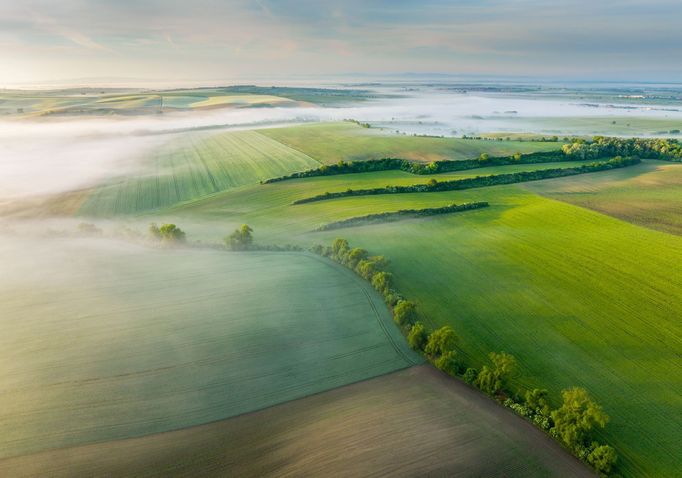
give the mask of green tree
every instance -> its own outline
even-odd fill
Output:
[[[555,424],[554,428],[556,436],[570,448],[575,449],[583,444],[586,440],[591,430],[596,426],[604,427],[608,421],[609,418],[599,405],[593,401],[585,389],[578,387],[574,387],[562,391],[562,396],[563,402],[561,407],[551,413],[551,416]]]
[[[407,338],[408,343],[412,349],[417,350],[423,350],[424,347],[428,339],[428,333],[424,325],[420,322],[415,322],[412,326],[408,335]]]
[[[479,159],[481,162],[485,162],[489,160],[489,154],[487,153],[481,153],[479,157]]]
[[[396,323],[402,326],[406,326],[412,324],[416,321],[417,317],[416,308],[416,304],[413,302],[405,300],[399,300],[393,310],[393,316]],[[375,279],[376,277],[381,273],[375,275]]]
[[[468,384],[473,384],[476,380],[478,373],[476,369],[472,368],[467,368],[464,374],[463,375],[463,380]]]
[[[516,361],[514,357],[507,353],[503,352],[497,353],[493,352],[488,354],[493,366],[484,366],[479,373],[475,382],[476,386],[483,391],[491,395],[495,395],[504,389],[511,374],[516,366]]]
[[[615,464],[617,460],[617,455],[615,450],[611,446],[605,445],[601,445],[594,448],[587,457],[587,462],[598,472],[602,475],[608,475]]]
[[[459,370],[459,363],[457,359],[457,355],[456,351],[452,350],[448,350],[443,352],[434,363],[437,368],[453,376],[457,374]]]
[[[444,326],[431,333],[427,342],[425,349],[426,354],[432,357],[436,357],[445,353],[453,349],[455,345],[457,338],[455,331],[449,326]]]
[[[233,251],[242,250],[246,250],[250,248],[253,242],[253,230],[249,225],[244,224],[239,228],[237,229],[231,234],[224,239],[226,245],[230,247]]]
[[[160,240],[161,238],[161,234],[159,229],[156,223],[151,223],[148,229],[149,235],[154,239]]]
[[[159,229],[159,234],[162,241],[170,243],[175,243],[184,242],[186,237],[185,232],[183,231],[174,224],[163,224]]]
[[[341,238],[337,238],[332,245],[332,258],[340,262],[343,262],[345,254],[349,251],[349,244],[347,240]]]
[[[388,295],[390,291],[392,283],[392,274],[384,271],[375,273],[372,277],[371,283],[374,288],[384,296]]]
[[[526,405],[532,410],[536,413],[539,413],[545,415],[549,415],[550,408],[547,397],[548,397],[548,391],[545,389],[536,389],[538,388],[525,392],[525,397]]]
[[[388,265],[388,261],[382,256],[373,256],[359,261],[356,270],[362,277],[370,281],[375,273],[379,272],[384,271]]]
[[[348,252],[346,259],[346,265],[351,268],[355,269],[360,261],[366,259],[368,256],[368,252],[364,249],[358,248],[354,248]]]

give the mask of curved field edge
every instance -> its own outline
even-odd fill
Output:
[[[18,478],[43,476],[47,470],[55,478],[77,475],[98,476],[297,476],[406,476],[425,475],[463,477],[502,475],[512,477],[593,477],[592,473],[544,434],[525,421],[464,384],[453,380],[428,365],[411,368],[218,422],[160,434],[45,452],[0,461],[0,470]]]
[[[576,385],[586,388],[612,418],[600,440],[616,447],[623,476],[669,476],[682,466],[673,449],[680,423],[677,417],[682,391],[679,356],[681,331],[674,318],[682,316],[682,289],[680,263],[682,244],[679,237],[644,228],[592,211],[530,193],[525,185],[498,186],[472,190],[435,193],[353,197],[292,207],[290,201],[341,182],[333,178],[310,178],[235,191],[173,211],[177,221],[212,219],[252,224],[258,236],[270,242],[293,241],[304,246],[318,243],[329,244],[339,235],[338,231],[305,233],[333,219],[341,220],[357,215],[415,207],[432,207],[448,202],[489,201],[491,207],[465,214],[358,227],[346,230],[341,235],[355,245],[390,258],[400,292],[416,301],[433,328],[450,323],[462,338],[462,352],[475,366],[485,363],[489,350],[505,350],[519,358],[525,388],[546,387],[557,400],[561,389]],[[348,180],[383,185],[388,177],[402,177],[394,172],[353,174]],[[556,185],[578,179],[629,172],[623,169],[555,180]],[[234,203],[244,204],[236,214]]]
[[[233,416],[408,367],[422,360],[408,348],[380,298],[370,288],[338,266],[297,253],[235,253],[193,250],[153,250],[102,240],[80,241],[64,251],[52,241],[42,247],[22,240],[22,247],[31,247],[31,258],[18,259],[15,247],[0,242],[0,250],[10,277],[0,281],[0,305],[3,329],[0,345],[3,393],[0,397],[0,440],[3,458],[42,450],[149,434],[187,427]],[[51,272],[71,262],[72,273],[61,271],[59,283],[52,283]],[[41,272],[20,274],[35,260],[41,262]]]

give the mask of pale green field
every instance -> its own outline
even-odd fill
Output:
[[[90,216],[107,216],[138,213],[158,209],[212,194],[242,185],[257,183],[261,180],[319,166],[316,161],[300,152],[293,150],[254,131],[241,131],[213,134],[195,133],[184,134],[142,160],[137,174],[115,179],[94,189],[83,203],[79,214]]]
[[[19,237],[0,239],[3,273],[0,279],[0,424],[0,458],[64,447],[163,432],[226,418],[404,368],[422,361],[407,346],[380,297],[356,275],[325,260],[301,253],[235,253],[190,249],[173,250],[153,249],[104,240],[65,239],[41,240]]]
[[[682,164],[657,161],[647,161],[639,165],[618,171],[610,171],[598,176],[590,175],[575,178],[571,181],[563,181],[549,180],[527,185],[528,189],[546,196],[595,210],[630,222],[661,231],[682,235]]]
[[[325,164],[336,163],[341,160],[348,161],[386,158],[393,157],[422,161],[431,161],[447,159],[467,159],[478,158],[481,153],[487,153],[493,156],[511,155],[517,152],[521,153],[559,149],[562,144],[550,142],[545,143],[539,142],[500,141],[447,138],[419,137],[397,135],[375,128],[364,128],[352,122],[323,123],[281,128],[265,129],[260,132],[292,148],[300,151]]]
[[[222,106],[244,106],[263,105],[284,106],[296,104],[294,101],[285,98],[269,95],[222,95],[220,96],[211,96],[204,100],[194,102],[189,105],[193,108],[200,108]]]

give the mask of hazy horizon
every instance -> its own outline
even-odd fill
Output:
[[[182,2],[149,0],[144,2],[69,0],[57,4],[40,0],[28,0],[20,4],[3,0],[0,4],[0,60],[4,66],[0,86],[73,82],[89,79],[132,79],[145,82],[173,78],[185,82],[238,82],[259,78],[265,81],[359,77],[373,78],[411,75],[432,76],[487,77],[573,81],[652,82],[673,83],[682,81],[682,57],[678,47],[682,42],[682,10],[675,0],[591,2],[576,0],[549,5],[533,0],[512,2],[456,0],[343,2],[231,1],[198,0],[189,8]]]

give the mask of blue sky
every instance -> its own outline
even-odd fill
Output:
[[[277,0],[136,0],[0,0],[0,84],[89,77],[168,78],[195,80],[283,77],[294,75],[331,76],[352,73],[380,75],[408,72],[619,80],[682,81],[682,0],[573,0],[540,2],[536,0],[423,0],[305,1]]]

